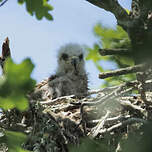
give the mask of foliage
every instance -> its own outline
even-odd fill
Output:
[[[28,13],[33,16],[34,14],[38,20],[40,20],[44,17],[49,20],[53,20],[53,18],[49,11],[52,11],[53,9],[53,8],[48,2],[48,0],[18,0],[19,5],[20,4],[24,4],[24,3],[26,4],[26,8]]]
[[[30,78],[31,73],[34,67],[34,65],[32,64],[30,59],[28,59],[24,60],[21,64],[16,64],[10,59],[9,58],[5,65],[5,76],[0,78],[0,106],[1,108],[6,110],[14,108],[16,108],[22,111],[28,108],[28,104],[27,100],[25,96],[34,86],[35,85],[35,81],[34,80]]]
[[[4,134],[5,134],[4,136],[0,138],[0,143],[1,143],[5,142],[8,146],[8,152],[29,152],[26,150],[21,149],[21,144],[26,141],[26,136],[22,133],[9,131],[5,131]]]
[[[127,33],[119,26],[116,27],[116,29],[113,29],[107,28],[100,24],[97,24],[94,28],[94,32],[95,36],[99,39],[99,43],[94,44],[93,48],[88,48],[88,55],[86,59],[88,60],[92,60],[96,66],[99,71],[102,72],[103,72],[108,70],[106,68],[105,70],[100,64],[101,61],[105,61],[105,64],[108,64],[112,62],[113,64],[115,63],[117,67],[117,68],[121,68],[126,67],[129,65],[134,65],[134,62],[132,58],[127,56],[101,56],[98,51],[100,49],[98,48],[108,49],[127,48],[131,48],[131,44]],[[103,87],[109,86],[116,85],[120,83],[125,81],[129,81],[135,79],[135,77],[133,74],[129,74],[129,75],[117,77],[109,78],[107,78],[105,82],[102,86]],[[108,69],[109,70],[111,70],[112,69]]]
[[[22,63],[18,64],[16,64],[10,59],[8,59],[4,67],[5,67],[4,72],[5,70],[5,75],[0,78],[0,108],[4,110],[9,110],[15,108],[21,111],[23,111],[27,109],[28,107],[28,101],[26,97],[27,93],[32,89],[33,89],[35,85],[35,81],[30,77],[31,75],[31,73],[34,67],[30,59],[25,59]],[[24,134],[16,132],[9,131],[5,131],[3,136],[0,139],[1,142],[0,143],[4,143],[3,142],[7,144],[9,151],[14,152],[23,152],[25,151],[20,148],[21,147],[21,143],[22,143],[25,141],[26,137]]]
[[[108,148],[105,144],[98,141],[96,141],[89,139],[84,139],[81,141],[81,145],[78,147],[70,147],[71,151],[70,149],[70,152],[94,152],[92,151],[97,152],[102,152],[100,151],[104,152],[108,152]]]

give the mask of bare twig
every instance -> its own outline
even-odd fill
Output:
[[[134,109],[135,110],[137,110],[141,112],[142,113],[146,112],[144,111],[146,110],[136,105],[133,105],[130,101],[126,100],[120,100],[120,104],[125,105],[123,106],[128,106]]]
[[[130,55],[131,51],[129,49],[125,49],[121,48],[122,49],[99,49],[99,51],[100,55],[104,56],[109,55]]]
[[[130,124],[137,123],[144,123],[142,124],[149,123],[147,121],[139,118],[131,118],[127,120],[119,123],[115,125],[114,125],[111,127],[107,129],[106,128],[100,131],[99,133],[103,134],[104,133],[113,131],[113,130],[118,128],[121,127],[126,126]]]
[[[108,87],[102,89],[92,90],[89,91],[88,94],[89,95],[101,93],[103,93],[107,92],[108,93],[120,87],[120,85],[116,86]]]
[[[0,5],[1,8],[8,0],[4,0],[6,1],[3,1]]]
[[[68,100],[74,98],[72,97],[76,97],[73,95],[69,95],[71,96],[65,96],[59,97],[55,99],[46,101],[45,102],[43,101],[39,102],[42,104],[51,105],[64,100]]]
[[[124,83],[126,84],[122,84],[116,89],[110,93],[106,95],[102,98],[98,100],[95,102],[86,102],[82,103],[80,108],[81,120],[79,124],[78,125],[82,124],[84,131],[85,133],[86,127],[85,128],[86,124],[84,116],[84,112],[83,110],[84,106],[93,106],[101,104],[104,104],[107,100],[114,99],[117,97],[118,97],[124,93],[123,91],[122,93],[123,89],[127,86],[130,86],[134,84],[135,83],[130,84],[132,83]]]
[[[132,82],[130,82],[119,85],[115,90],[110,93],[106,95],[102,98],[100,99],[96,102],[86,102],[82,103],[81,108],[83,108],[85,106],[92,106],[102,104],[102,103],[107,101],[108,100],[113,99],[120,96],[124,93],[126,93],[126,91],[124,91],[124,88],[129,87],[134,87],[135,84],[136,86],[136,81]],[[130,91],[130,89],[128,90],[127,88],[127,91]]]
[[[131,117],[132,116],[128,115],[125,116],[120,115],[112,118],[107,118],[106,122],[107,121],[108,122],[117,121],[121,121],[127,119]]]
[[[115,117],[109,118],[107,118],[105,123],[108,122],[108,123],[111,122],[122,121],[127,119],[131,117],[132,116],[128,115],[125,116],[120,115]],[[93,123],[91,124],[96,124],[100,122],[102,120],[100,119],[96,120],[92,120],[87,123],[91,123],[89,124]]]
[[[100,132],[101,128],[103,128],[104,125],[106,120],[108,117],[110,113],[110,111],[107,111],[106,115],[105,116],[101,118],[96,127],[93,128],[91,132],[93,138],[95,138],[98,134]]]
[[[113,71],[100,73],[99,76],[100,79],[104,79],[110,77],[122,75],[126,74],[133,73],[141,71],[143,71],[146,66],[144,65],[146,64],[141,64],[137,65],[130,67],[120,69]]]

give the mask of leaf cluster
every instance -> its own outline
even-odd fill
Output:
[[[25,96],[34,86],[35,85],[35,81],[31,78],[30,77],[32,71],[34,67],[30,59],[26,59],[20,64],[16,64],[10,59],[8,59],[6,63],[4,68],[5,74],[5,76],[0,78],[0,107],[5,110],[16,108],[22,111],[28,108],[28,102],[26,97]]]
[[[24,3],[26,4],[26,8],[28,13],[33,16],[34,14],[38,20],[40,20],[44,17],[49,20],[53,20],[53,18],[51,14],[50,13],[51,10],[52,12],[53,8],[48,2],[48,0],[18,0],[19,5],[20,4],[24,4]]]
[[[129,39],[128,34],[119,26],[116,27],[116,29],[113,29],[105,27],[101,24],[97,24],[94,28],[94,32],[95,36],[99,39],[99,42],[94,44],[93,48],[88,48],[88,55],[86,59],[88,60],[92,60],[100,72],[104,72],[108,70],[106,69],[104,69],[99,62],[104,61],[105,64],[112,64],[116,65],[116,68],[122,68],[132,65],[134,65],[134,61],[133,61],[132,57],[128,56],[116,55],[118,56],[101,56],[99,53],[99,48],[106,49],[114,49],[121,48],[130,49],[131,47],[131,43]],[[102,86],[103,87],[115,85],[117,85],[122,82],[127,81],[129,81],[135,79],[135,76],[132,74],[127,74],[129,75],[116,77],[111,78],[107,78]],[[112,69],[107,69],[110,70]]]
[[[32,79],[31,76],[32,71],[34,67],[30,59],[26,59],[19,64],[14,63],[12,59],[8,58],[5,64],[4,69],[5,73],[4,76],[1,76],[0,81],[0,108],[3,110],[9,110],[15,108],[21,111],[23,111],[27,109],[28,107],[28,101],[26,97],[27,93],[33,89],[35,85],[35,80]],[[0,143],[5,143],[8,147],[8,151],[15,152],[25,152],[25,150],[21,149],[21,145],[24,141],[25,142],[26,137],[24,134],[17,132],[2,130],[0,134],[4,134],[0,137]]]
[[[0,143],[6,143],[7,146],[8,144],[8,152],[30,152],[26,150],[24,150],[22,149],[21,146],[26,140],[26,138],[27,140],[26,135],[22,134],[24,133],[9,131],[5,131],[4,134],[5,134],[4,136],[0,138]]]

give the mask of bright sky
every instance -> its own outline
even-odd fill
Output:
[[[45,19],[39,21],[34,17],[30,16],[25,9],[25,5],[21,6],[17,4],[17,0],[9,0],[4,6],[0,7],[0,21],[1,19],[0,28],[0,44],[2,44],[3,40],[8,36],[10,40],[10,46],[13,59],[18,63],[22,61],[25,57],[30,57],[35,65],[35,68],[32,75],[38,82],[45,78],[49,77],[51,74],[55,73],[56,65],[56,57],[58,48],[63,45],[70,42],[82,44],[92,47],[97,40],[93,33],[93,28],[96,23],[101,23],[104,25],[115,28],[116,22],[115,17],[110,13],[105,11],[90,4],[84,0],[51,0],[51,5],[55,8],[51,13],[55,19],[51,22]],[[102,81],[98,79],[98,71],[95,67],[91,61],[86,63],[86,68],[89,74],[89,79],[91,88],[95,88],[99,87]],[[130,7],[131,0],[119,0],[124,7],[129,9]],[[108,66],[107,64],[104,66]]]

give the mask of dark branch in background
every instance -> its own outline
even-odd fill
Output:
[[[131,66],[133,67],[122,68],[114,71],[108,72],[104,72],[99,74],[99,78],[102,79],[104,79],[110,77],[122,75],[132,73],[143,71],[146,67],[146,65],[144,64],[138,64],[140,65]]]
[[[9,57],[11,56],[11,54],[9,46],[9,41],[8,36],[4,41],[2,45],[2,59],[4,59],[4,60]]]
[[[9,41],[8,36],[4,41],[2,45],[2,56],[0,56],[0,65],[2,69],[4,75],[4,64],[5,60],[9,57],[11,57],[11,55],[9,45]]]
[[[128,27],[131,20],[130,21],[130,16],[129,16],[124,8],[119,4],[117,0],[85,0],[92,4],[98,7],[107,10],[105,11],[109,11],[114,14],[117,20],[118,24],[118,25],[122,26],[124,30],[127,30]]]
[[[5,1],[1,2],[0,7],[1,7],[9,0],[3,0]]]
[[[131,54],[131,50],[123,48],[119,48],[121,49],[99,49],[99,51],[100,55],[104,56],[109,55],[130,55]]]

